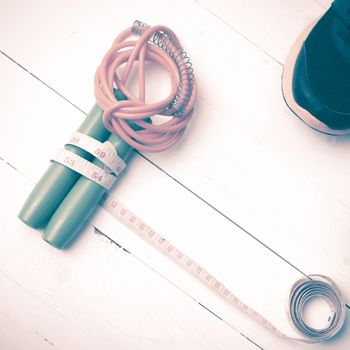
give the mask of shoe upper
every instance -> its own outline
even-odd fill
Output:
[[[336,130],[342,130],[350,128],[350,0],[336,0],[325,14],[317,23],[304,42],[295,64],[293,79],[293,94],[294,98],[297,103],[330,128]]]

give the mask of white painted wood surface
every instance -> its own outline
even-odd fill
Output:
[[[38,233],[23,224],[15,217],[27,194],[49,163],[49,158],[78,126],[93,103],[93,75],[97,65],[117,34],[137,18],[152,24],[165,23],[177,33],[193,61],[199,88],[199,97],[193,121],[183,141],[171,151],[156,155],[135,155],[127,171],[113,191],[118,198],[143,219],[217,276],[237,295],[287,332],[293,335],[284,310],[288,289],[302,274],[321,273],[334,279],[350,303],[350,260],[349,256],[350,196],[348,154],[350,150],[348,137],[337,138],[319,134],[305,127],[285,106],[280,91],[282,63],[294,39],[305,25],[326,10],[330,2],[310,0],[180,1],[175,4],[159,1],[117,3],[113,1],[63,1],[54,3],[40,0],[32,2],[6,1],[1,3],[0,24],[0,99],[2,108],[0,141],[2,210],[0,242],[0,349],[71,349],[211,349],[295,349],[320,348],[320,345],[302,345],[279,339],[221,300],[139,239],[100,209],[90,223],[131,253],[125,252],[89,227],[71,249],[61,252],[45,244]],[[342,334],[321,348],[344,350],[350,345],[348,322]],[[154,97],[166,88],[166,79],[156,80],[160,86],[149,84]],[[219,318],[202,307],[198,303],[213,311]]]

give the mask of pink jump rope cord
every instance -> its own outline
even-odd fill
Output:
[[[156,152],[163,151],[173,146],[182,136],[191,117],[196,96],[196,83],[188,56],[183,50],[175,33],[167,27],[161,25],[150,27],[139,21],[135,21],[132,27],[125,30],[115,40],[111,48],[106,54],[95,75],[95,95],[98,105],[104,110],[103,121],[105,126],[110,132],[118,134],[123,140],[137,150]],[[149,104],[145,102],[145,61],[150,61],[162,65],[171,74],[171,91],[167,98],[161,101]],[[127,88],[126,83],[133,64],[139,60],[138,74],[139,80],[139,97],[134,96]],[[169,116],[169,120],[159,125],[149,123],[142,119],[156,115]],[[115,97],[113,90],[116,86],[129,100],[118,101]],[[127,120],[131,120],[135,124],[143,128],[143,130],[135,131],[128,125]],[[126,63],[121,78],[116,74],[117,68]],[[133,34],[141,35],[138,40],[125,40]]]

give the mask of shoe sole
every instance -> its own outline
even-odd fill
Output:
[[[297,58],[304,42],[318,21],[318,19],[311,23],[299,36],[290,51],[285,62],[282,75],[282,93],[285,101],[288,106],[293,113],[302,121],[307,125],[315,130],[326,134],[333,135],[342,135],[350,133],[350,129],[340,130],[335,130],[330,128],[325,124],[319,120],[308,111],[300,106],[295,100],[293,94],[292,82],[294,69]]]

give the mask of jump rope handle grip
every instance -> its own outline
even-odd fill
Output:
[[[35,186],[25,202],[18,216],[18,218],[31,227],[36,228],[44,228],[47,224],[43,237],[47,242],[58,248],[63,248],[68,245],[87,221],[105,191],[103,187],[79,174],[75,171],[53,160],[52,163]],[[101,142],[110,141],[116,149],[119,156],[125,161],[128,159],[132,152],[132,148],[122,140],[119,136],[110,134],[105,127],[102,120],[103,111],[96,103],[77,131],[81,133],[89,136]],[[100,162],[87,152],[73,145],[64,145],[66,149],[89,161],[99,166],[104,166]],[[115,90],[115,95],[118,100],[127,99],[119,90]]]
[[[63,200],[51,218],[43,234],[43,239],[57,248],[64,248],[70,243],[88,222],[97,205],[106,191],[104,187],[88,178],[81,176]],[[132,153],[133,148],[124,142],[119,136],[112,134],[107,140],[113,145],[121,159],[126,162]],[[103,168],[103,164],[98,159],[94,159],[92,163]]]

